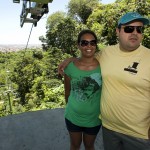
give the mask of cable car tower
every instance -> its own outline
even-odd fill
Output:
[[[20,15],[20,26],[23,27],[24,23],[34,23],[32,24],[36,27],[37,26],[37,22],[40,20],[43,15],[48,13],[49,12],[48,3],[50,3],[54,0],[21,0],[23,1],[21,14]],[[13,0],[13,3],[20,3],[20,0]]]

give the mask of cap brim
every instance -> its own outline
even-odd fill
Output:
[[[127,24],[134,21],[139,21],[143,22],[144,25],[149,25],[150,23],[149,19],[143,18],[134,18],[136,19],[132,19],[127,21],[122,22],[124,21],[118,23],[118,26],[125,24]]]

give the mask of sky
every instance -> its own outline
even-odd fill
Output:
[[[41,42],[39,40],[39,36],[45,36],[46,30],[45,25],[46,27],[46,23],[48,16],[58,11],[67,11],[66,5],[67,7],[67,5],[70,0],[53,0],[53,2],[48,4],[49,8],[49,13],[44,15],[43,16],[37,23],[37,26],[32,28],[31,36],[30,33],[32,25],[32,23],[24,23],[23,27],[21,29],[20,24],[20,16],[22,8],[22,4],[22,0],[20,0],[21,2],[19,3],[13,3],[13,0],[1,0],[0,5],[0,43],[1,45],[10,44],[27,44],[27,41],[29,45],[32,44],[41,44]],[[102,3],[105,4],[112,3],[116,1],[114,0],[101,0]],[[30,39],[29,40],[29,35],[30,35]]]

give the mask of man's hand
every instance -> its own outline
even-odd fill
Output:
[[[150,126],[149,128],[148,135],[150,141]]]
[[[59,74],[63,76],[64,75],[64,71],[65,67],[67,67],[68,64],[73,61],[77,59],[78,58],[70,57],[72,58],[68,58],[64,60],[64,61],[59,64],[58,69],[58,74]]]

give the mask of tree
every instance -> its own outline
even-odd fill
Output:
[[[74,55],[74,51],[72,50],[76,49],[76,38],[75,40],[76,36],[76,25],[75,21],[71,20],[73,19],[68,18],[64,18],[57,26],[55,29],[57,30],[51,30],[47,33],[48,45],[50,45],[54,47],[56,47],[62,50],[62,51],[67,53],[70,54]]]
[[[29,93],[31,88],[33,84],[32,82],[37,76],[41,76],[42,74],[41,63],[39,63],[39,60],[35,60],[32,56],[33,55],[27,55],[29,56],[24,55],[26,56],[22,59],[17,61],[15,67],[14,66],[14,71],[12,75],[11,76],[11,81],[15,83],[16,84],[18,88],[16,90],[18,94],[19,97],[21,98],[20,101],[22,105],[26,104],[26,100],[25,97],[27,93]]]
[[[58,11],[54,13],[48,17],[46,25],[46,29],[49,29],[47,30],[54,28],[58,25],[60,21],[64,19],[66,17],[66,13],[62,11]]]
[[[96,8],[99,3],[99,0],[71,0],[68,5],[68,15],[70,16],[78,22],[85,24],[86,24],[88,18],[92,13],[92,11]]]

